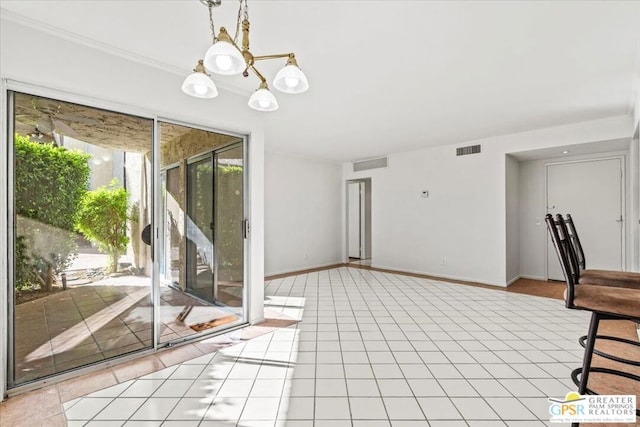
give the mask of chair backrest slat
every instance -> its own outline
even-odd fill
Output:
[[[551,214],[547,214],[545,217],[546,224],[561,265],[567,286],[567,293],[565,302],[567,308],[573,308],[574,288],[576,275],[575,271],[578,267],[577,261],[572,246],[564,220],[560,214],[555,220]]]
[[[574,250],[576,254],[580,268],[580,269],[584,270],[586,267],[586,262],[583,248],[580,241],[572,216],[570,214],[566,214],[565,220],[565,224],[567,225],[570,235]]]

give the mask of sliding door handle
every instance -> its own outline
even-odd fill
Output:
[[[243,219],[242,230],[242,234],[244,239],[247,239],[250,231],[249,219],[245,219],[244,221]]]

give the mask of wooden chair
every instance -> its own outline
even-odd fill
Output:
[[[563,271],[567,287],[565,291],[565,306],[569,309],[585,310],[592,313],[588,334],[579,339],[580,344],[585,348],[582,367],[574,370],[571,374],[572,380],[577,385],[579,394],[598,394],[587,387],[590,373],[597,372],[626,378],[640,383],[640,376],[619,370],[599,367],[591,367],[593,353],[624,364],[640,366],[640,360],[628,360],[609,354],[594,350],[596,339],[611,340],[640,347],[640,343],[616,337],[597,335],[598,327],[600,320],[610,319],[629,320],[640,323],[640,288],[613,286],[610,282],[606,285],[588,284],[581,283],[575,280],[580,276],[580,265],[564,219],[560,214],[555,219],[548,213],[545,220]],[[640,417],[640,408],[635,412]]]

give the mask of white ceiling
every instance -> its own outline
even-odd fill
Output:
[[[294,51],[311,84],[309,91],[301,95],[287,95],[275,92],[281,106],[277,112],[265,114],[268,149],[342,161],[353,160],[436,145],[462,142],[543,127],[629,114],[640,73],[640,1],[503,1],[493,2],[381,1],[249,0],[252,52],[257,55]],[[198,0],[126,1],[0,1],[2,14],[72,37],[114,53],[134,58],[175,73],[177,87],[210,45],[207,9]],[[226,0],[215,11],[216,26],[226,26],[233,34],[238,1]],[[247,94],[257,87],[258,79],[237,77],[214,78],[220,86]],[[270,80],[284,61],[261,62],[258,67]]]

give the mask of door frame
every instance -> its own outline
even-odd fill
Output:
[[[640,121],[636,126],[629,148],[629,200],[630,206],[628,214],[630,227],[628,230],[630,236],[632,236],[629,253],[630,263],[626,266],[632,271],[640,271],[640,190]],[[639,326],[639,334],[640,332],[640,324]]]
[[[621,171],[620,184],[621,213],[623,221],[621,233],[621,246],[622,270],[625,271],[628,269],[626,252],[626,232],[628,225],[627,219],[629,216],[627,210],[627,157],[624,153],[619,155],[612,155],[600,157],[593,157],[580,159],[560,161],[553,161],[545,162],[544,167],[544,191],[543,195],[544,199],[543,204],[545,215],[548,211],[548,190],[549,186],[548,179],[548,170],[549,166],[553,166],[567,164],[586,163],[616,159],[620,161]],[[544,258],[545,272],[545,280],[549,280],[549,255],[550,237],[545,227],[545,233],[546,237],[545,242]]]
[[[371,176],[366,178],[350,179],[345,181],[345,207],[344,211],[345,225],[345,255],[345,262],[349,264],[349,184],[358,183],[364,183],[364,193],[361,198],[360,206],[364,208],[360,216],[361,220],[360,229],[360,252],[361,260],[372,260],[372,181]]]
[[[188,122],[172,119],[158,115],[155,119],[156,129],[153,136],[157,140],[154,148],[158,154],[153,159],[155,170],[153,177],[156,183],[154,187],[154,200],[158,201],[154,206],[154,229],[157,237],[162,234],[162,225],[158,223],[162,218],[162,211],[160,177],[161,170],[160,165],[160,124],[164,123],[177,125],[199,130],[237,137],[239,140],[216,148],[199,152],[182,161],[186,163],[197,161],[210,156],[213,162],[215,153],[225,151],[241,143],[243,151],[243,181],[242,185],[243,193],[243,224],[248,228],[252,222],[250,190],[249,186],[250,164],[249,154],[250,150],[250,135],[198,125]],[[160,341],[160,328],[156,327],[155,339],[156,349],[198,340],[208,335],[213,336],[246,326],[250,322],[252,303],[251,290],[251,267],[250,262],[251,240],[248,230],[243,241],[243,302],[242,319],[238,324],[233,323],[230,327],[224,329],[211,332],[204,331],[190,336],[164,342]],[[154,263],[154,274],[158,282],[158,289],[155,293],[153,302],[155,306],[154,315],[159,318],[154,320],[154,325],[159,323],[160,309],[161,305],[159,288],[160,284],[159,263]],[[155,248],[160,245],[154,245],[154,256],[157,257],[163,255],[157,252],[161,248]],[[163,171],[180,163],[174,163],[162,168]],[[185,169],[183,179],[186,185],[187,178]],[[186,223],[182,223],[185,228]],[[154,291],[156,285],[154,281]]]
[[[218,299],[218,249],[219,249],[216,217],[218,212],[219,202],[216,192],[216,185],[217,159],[219,154],[241,147],[243,159],[242,186],[243,195],[242,200],[242,218],[241,223],[244,223],[247,216],[246,177],[246,152],[247,148],[244,140],[232,142],[209,151],[197,154],[184,160],[187,166],[185,169],[186,176],[182,178],[185,185],[185,211],[183,229],[187,231],[189,218],[189,198],[191,194],[189,187],[188,170],[188,166],[209,159],[212,169],[211,183],[212,187],[211,216],[211,221],[214,227],[212,246],[212,257],[213,261],[212,270],[212,285],[213,289],[212,294],[213,301],[207,302],[215,304]],[[246,285],[246,270],[245,266],[246,254],[246,238],[244,238],[242,255],[243,277],[243,289]],[[203,297],[194,292],[187,292],[188,280],[185,280],[185,291],[198,299]],[[246,290],[243,290],[243,298],[246,298]],[[168,166],[162,170],[165,171],[173,166]],[[187,267],[185,266],[185,274],[188,274]],[[242,307],[246,311],[249,307]],[[185,254],[188,258],[188,250]],[[246,321],[246,317],[242,320]]]
[[[348,237],[347,242],[347,256],[350,261],[351,255],[356,252],[352,246],[352,237],[351,232],[354,231],[350,226],[355,213],[351,210],[356,208],[356,204],[352,199],[352,186],[357,185],[357,189],[358,193],[357,198],[358,235],[358,241],[357,245],[358,253],[357,259],[362,260],[366,254],[364,246],[365,240],[363,237],[364,233],[364,227],[366,222],[363,217],[365,212],[364,205],[364,191],[365,182],[349,182],[347,186],[348,190],[347,199],[347,214],[348,218],[347,225],[347,233]]]

